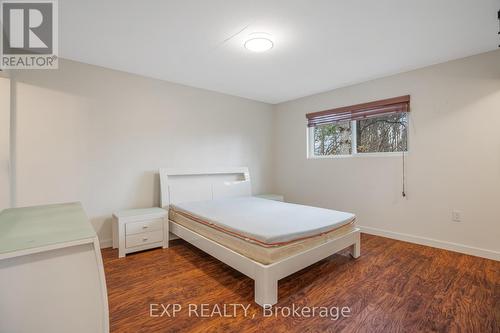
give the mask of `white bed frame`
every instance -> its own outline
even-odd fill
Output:
[[[350,247],[352,257],[356,258],[360,257],[360,232],[357,227],[352,231],[322,244],[268,265],[264,265],[234,251],[178,224],[169,221],[170,232],[253,279],[255,283],[255,302],[261,306],[277,304],[277,294],[278,280],[290,275],[331,255],[346,248]],[[214,170],[201,170],[192,169],[186,170],[160,169],[161,197],[161,206],[167,210],[170,204],[189,201],[210,200],[227,197],[246,196],[251,196],[251,186],[248,168],[244,167],[226,168]]]

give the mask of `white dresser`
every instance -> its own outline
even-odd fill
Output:
[[[167,211],[160,208],[154,207],[152,208],[124,210],[113,214],[113,248],[118,248],[120,258],[130,253],[158,247],[168,248],[168,237],[169,227],[167,217]]]
[[[68,333],[109,332],[108,302],[104,272],[98,239],[80,203],[70,203],[53,205],[10,209],[0,212],[0,332],[19,333]]]

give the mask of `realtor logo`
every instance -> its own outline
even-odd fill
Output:
[[[33,0],[29,1],[9,0],[5,0],[1,2],[2,34],[2,50],[1,69],[52,69],[57,68],[57,4],[56,0]]]

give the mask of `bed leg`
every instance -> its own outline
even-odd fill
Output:
[[[266,305],[273,305],[277,303],[278,288],[278,284],[276,279],[270,278],[266,276],[255,279],[255,302],[263,307]]]
[[[358,232],[355,237],[356,237],[355,243],[351,246],[351,256],[354,258],[359,258],[361,249],[360,250],[361,245],[360,236],[359,232]]]
[[[170,235],[169,226],[169,221],[166,217],[164,220],[164,235],[163,248],[165,249],[169,247],[169,239]]]

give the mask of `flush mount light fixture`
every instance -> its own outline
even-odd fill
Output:
[[[258,53],[267,51],[273,48],[274,44],[270,35],[266,33],[253,33],[248,36],[248,38],[244,44],[244,47],[249,50],[253,52],[257,52]]]

